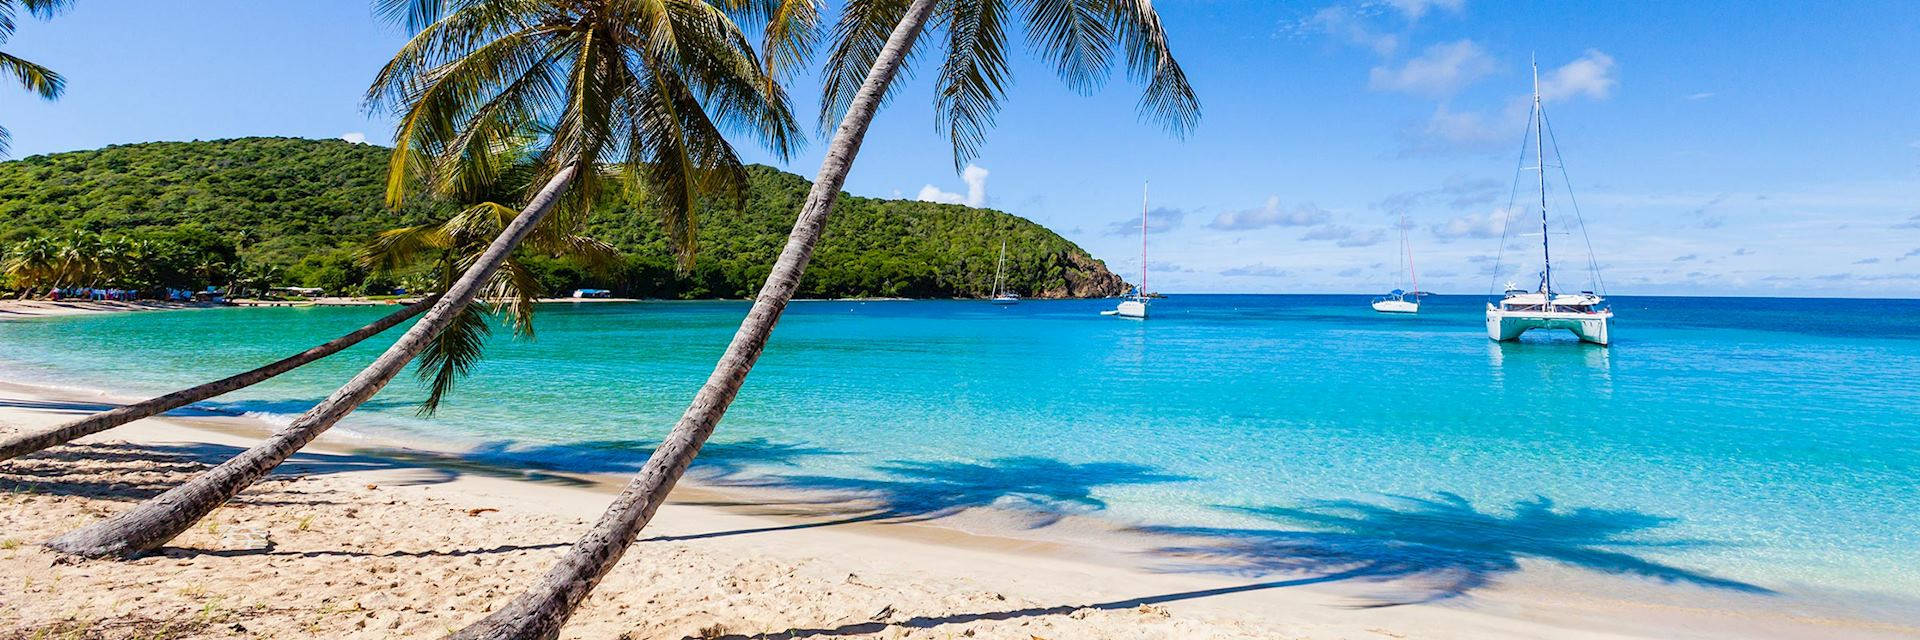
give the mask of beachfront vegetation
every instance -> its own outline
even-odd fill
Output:
[[[949,132],[957,168],[975,155],[1002,98],[1009,77],[1007,23],[1033,38],[1033,48],[1052,60],[1066,83],[1083,91],[1098,85],[1110,71],[1116,49],[1127,59],[1133,76],[1147,84],[1140,105],[1143,115],[1184,133],[1196,123],[1199,106],[1171,52],[1151,0],[1026,0],[1022,17],[1007,0],[847,0],[831,33],[822,31],[819,0],[761,0],[745,2],[767,23],[768,71],[774,73],[777,64],[804,62],[811,46],[824,40],[828,46],[820,123],[834,132],[816,181],[799,205],[799,215],[754,304],[707,381],[655,453],[588,532],[533,586],[483,619],[451,636],[463,640],[498,640],[557,637],[566,620],[639,535],[719,423],[759,357],[789,300],[800,291],[804,271],[826,233],[842,187],[877,111],[928,25],[947,30],[946,49],[935,82],[937,124]]]
[[[64,78],[56,72],[43,66],[0,50],[0,76],[13,78],[26,90],[46,100],[56,100],[64,91]],[[0,44],[4,44],[15,31],[21,8],[37,18],[48,19],[72,5],[72,0],[0,0]],[[5,157],[9,149],[10,133],[4,126],[0,126],[0,157]]]
[[[382,231],[446,219],[455,209],[414,201],[395,211],[382,205],[387,148],[331,140],[250,138],[218,141],[148,143],[38,156],[0,163],[0,248],[38,237],[60,238],[72,234],[176,242],[225,264],[271,274],[273,286],[319,287],[336,296],[387,292],[398,286],[419,292],[437,279],[423,268],[380,274],[357,261],[357,254]],[[1008,240],[1009,288],[1026,295],[1116,295],[1125,287],[1086,251],[1044,227],[1005,213],[963,206],[842,195],[801,287],[801,297],[975,297],[989,293],[1000,239]],[[524,262],[545,291],[562,295],[578,288],[605,288],[620,296],[655,298],[746,298],[756,290],[781,247],[809,183],[799,176],[758,165],[747,167],[747,200],[743,210],[712,208],[698,212],[697,254],[690,269],[681,271],[655,214],[616,197],[602,197],[581,232],[614,245],[622,254],[618,264],[600,274],[578,260],[529,256]],[[203,278],[191,271],[168,271],[181,276],[152,283],[185,290],[228,284],[223,276]]]

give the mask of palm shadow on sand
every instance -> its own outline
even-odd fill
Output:
[[[1256,581],[1207,589],[1153,594],[1099,602],[917,616],[896,622],[862,621],[837,626],[797,627],[754,637],[807,638],[878,634],[890,627],[925,629],[978,622],[1067,615],[1083,609],[1119,610],[1240,593],[1349,581],[1390,583],[1402,593],[1357,604],[1358,609],[1448,601],[1493,584],[1499,577],[1519,570],[1522,558],[1545,560],[1594,571],[1762,595],[1775,593],[1763,587],[1641,558],[1636,552],[1701,548],[1713,543],[1698,540],[1649,538],[1645,534],[1678,520],[1629,510],[1590,508],[1561,509],[1548,497],[1518,501],[1505,510],[1481,510],[1457,494],[1440,492],[1429,498],[1391,496],[1383,503],[1344,500],[1319,502],[1299,507],[1229,507],[1233,510],[1294,528],[1136,527],[1138,533],[1182,539],[1182,545],[1153,548],[1147,555],[1165,564],[1160,571],[1250,578]],[[747,640],[751,636],[733,635],[727,640]]]
[[[1117,462],[1074,463],[1034,456],[1019,456],[976,462],[893,461],[874,468],[888,477],[864,478],[806,475],[736,479],[717,483],[727,487],[801,492],[801,497],[760,500],[695,503],[712,506],[747,507],[758,515],[830,517],[834,519],[789,525],[656,538],[660,540],[686,540],[861,523],[901,524],[936,520],[976,508],[993,507],[1016,518],[1023,527],[1034,528],[1049,526],[1073,514],[1103,510],[1108,505],[1093,494],[1099,487],[1151,484],[1185,481],[1191,478],[1159,472],[1152,466]]]
[[[1137,527],[1143,533],[1194,539],[1193,543],[1158,547],[1150,553],[1169,560],[1160,571],[1255,577],[1286,576],[1337,576],[1342,580],[1392,583],[1393,593],[1354,606],[1377,607],[1436,602],[1465,596],[1521,569],[1522,559],[1542,560],[1591,571],[1756,594],[1774,594],[1765,587],[1643,558],[1645,552],[1668,552],[1714,546],[1709,541],[1648,536],[1678,519],[1630,510],[1583,507],[1564,509],[1543,495],[1517,502],[1506,508],[1482,510],[1457,493],[1439,492],[1430,497],[1390,496],[1383,502],[1348,500],[1323,501],[1299,507],[1229,507],[1232,511],[1272,521],[1290,528]]]

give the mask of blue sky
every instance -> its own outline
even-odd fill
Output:
[[[1517,238],[1502,277],[1489,273],[1519,159],[1530,54],[1541,62],[1552,123],[1606,284],[1613,294],[1920,296],[1920,64],[1920,5],[1899,2],[1586,4],[1435,0],[1308,2],[1165,0],[1157,4],[1206,111],[1199,129],[1182,141],[1136,119],[1137,88],[1119,74],[1091,97],[1069,92],[1032,56],[1016,56],[1016,84],[974,170],[957,173],[932,117],[928,73],[921,73],[882,114],[847,185],[854,194],[973,201],[1045,223],[1130,275],[1137,270],[1140,183],[1152,180],[1154,289],[1181,292],[1371,292],[1394,285],[1399,215],[1404,214],[1424,290],[1474,294],[1536,267],[1510,264],[1538,238]],[[11,88],[0,89],[0,119],[14,134],[14,157],[117,143],[262,135],[388,139],[391,120],[359,107],[366,83],[404,35],[374,20],[365,1],[261,2],[250,0],[79,0],[75,9],[51,22],[26,21],[6,49],[65,73],[69,93],[58,103],[43,103]],[[1567,274],[1588,260],[1581,236],[1555,235],[1556,263]],[[818,140],[782,167],[811,178],[825,143]],[[818,84],[804,75],[790,89],[810,113]],[[1554,184],[1556,214],[1568,211],[1563,185]],[[750,160],[773,162],[763,151],[747,148]],[[1561,286],[1585,285],[1577,273]]]

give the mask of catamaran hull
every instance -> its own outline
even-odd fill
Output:
[[[1372,307],[1376,312],[1387,313],[1417,313],[1419,308],[1418,303],[1404,300],[1380,300],[1372,303]]]
[[[990,303],[997,305],[1014,305],[1020,302],[1020,298],[991,298]]]
[[[1610,344],[1609,328],[1611,313],[1519,311],[1504,311],[1490,304],[1485,315],[1489,338],[1496,341],[1509,341],[1516,340],[1527,331],[1537,329],[1566,330],[1571,332],[1583,341],[1605,346]]]
[[[1148,313],[1148,308],[1146,304],[1142,302],[1134,300],[1127,300],[1120,302],[1114,311],[1114,315],[1121,317],[1143,319],[1147,317]]]

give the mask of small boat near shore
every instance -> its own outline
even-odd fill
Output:
[[[1150,298],[1145,289],[1147,279],[1148,189],[1147,185],[1143,184],[1143,193],[1141,223],[1141,270],[1140,283],[1132,289],[1113,310],[1101,311],[1102,315],[1145,320],[1148,317]]]
[[[1605,305],[1605,297],[1590,290],[1569,294],[1556,292],[1554,285],[1546,179],[1545,143],[1543,139],[1548,133],[1539,87],[1537,63],[1534,68],[1533,108],[1531,118],[1539,178],[1539,201],[1542,268],[1537,287],[1531,291],[1518,288],[1515,283],[1508,282],[1500,302],[1487,304],[1485,323],[1489,338],[1496,341],[1511,341],[1534,329],[1562,329],[1570,331],[1582,341],[1606,346],[1610,344],[1610,322],[1614,314]],[[1589,255],[1589,264],[1594,280],[1598,282],[1598,268]],[[1504,252],[1506,240],[1504,231],[1501,246]]]
[[[1003,238],[996,270],[996,274],[989,302],[996,305],[1012,305],[1017,304],[1021,301],[1021,297],[1005,289],[1005,276],[1006,244]]]

